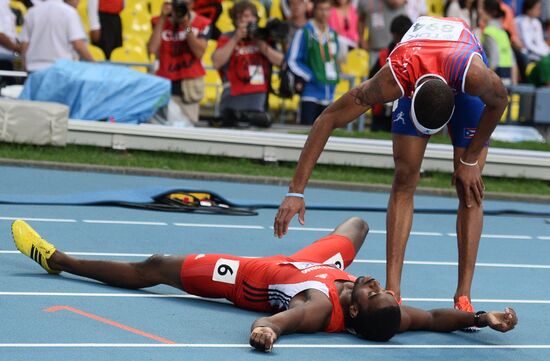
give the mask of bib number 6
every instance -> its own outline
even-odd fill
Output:
[[[235,284],[236,280],[237,273],[239,266],[239,261],[221,258],[217,260],[215,265],[213,274],[212,279],[214,281],[226,283],[231,284]]]

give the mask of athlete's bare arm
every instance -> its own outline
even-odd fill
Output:
[[[257,319],[253,324],[251,328],[250,345],[258,350],[269,352],[272,348],[276,340],[283,334],[300,333],[311,333],[321,331],[324,329],[330,320],[332,309],[332,305],[329,299],[322,292],[315,290],[307,290],[295,296],[290,303],[289,309],[271,316]]]
[[[355,119],[375,104],[393,101],[401,96],[401,90],[395,81],[387,63],[375,76],[349,91],[323,111],[314,123],[301,153],[294,176],[289,186],[289,192],[298,193],[303,193],[315,165],[330,135],[334,129],[344,126]],[[295,197],[286,197],[280,207],[274,222],[274,235],[280,238],[287,233],[289,224],[294,215],[299,212],[299,222],[304,224],[305,204],[303,199]]]
[[[499,77],[493,71],[486,67],[482,60],[478,57],[474,55],[465,80],[465,90],[467,94],[478,96],[485,104],[485,108],[483,112],[475,135],[469,145],[464,152],[461,158],[464,162],[474,164],[477,162],[484,147],[485,146],[499,121],[508,103],[507,92]],[[484,186],[481,177],[480,166],[470,166],[459,163],[453,176],[453,182],[458,181],[462,184],[465,204],[469,207],[473,198],[479,204],[481,204]]]
[[[436,309],[428,311],[406,306],[401,306],[401,323],[399,332],[403,332],[417,330],[422,330],[438,332],[450,332],[474,326],[475,313],[466,312],[453,309]],[[506,308],[504,312],[494,311],[479,315],[478,327],[488,327],[501,332],[506,332],[514,328],[518,321],[516,313],[512,308]]]

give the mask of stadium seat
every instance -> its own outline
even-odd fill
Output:
[[[282,12],[281,5],[281,0],[273,0],[271,4],[269,15],[270,20],[271,19],[276,18],[281,20],[285,20]]]
[[[211,57],[217,46],[217,41],[213,40],[208,40],[207,47],[204,54],[202,58],[202,62],[203,66],[207,67],[211,67],[213,66],[212,62]]]
[[[105,61],[106,59],[106,57],[102,49],[98,47],[91,44],[88,44],[87,46],[92,56],[95,61]]]
[[[16,32],[20,33],[22,29],[22,23],[24,18],[27,13],[28,9],[26,7],[23,3],[18,1],[13,0],[9,2],[9,6],[12,11],[16,16],[17,21]]]
[[[334,96],[334,100],[338,99],[340,97],[348,91],[350,90],[350,81],[348,80],[342,79],[341,78],[336,87]]]
[[[137,35],[145,39],[149,38],[152,31],[151,16],[144,1],[127,4],[123,11],[120,14],[122,22],[123,34],[132,34]]]
[[[165,0],[150,0],[149,3],[149,11],[152,17],[154,17],[159,16],[161,12],[162,6],[164,4]]]
[[[203,98],[200,103],[201,106],[209,107],[214,108],[216,113],[220,101],[222,90],[222,82],[219,75],[217,71],[213,69],[206,69],[205,82],[205,94]]]
[[[131,47],[122,46],[124,47],[119,47],[113,50],[111,54],[110,60],[113,62],[134,63],[139,63],[150,64],[147,53],[138,49],[139,48]],[[143,66],[132,66],[132,69],[145,73],[148,73],[148,68]]]
[[[343,73],[351,75],[355,77],[355,84],[358,84],[363,81],[364,78],[368,76],[369,70],[369,55],[367,51],[363,49],[352,49],[348,54],[345,62],[342,66],[342,71]]]
[[[222,4],[222,11],[215,24],[215,26],[219,29],[221,33],[224,33],[229,32],[234,30],[234,28],[231,17],[230,18],[229,11],[233,5],[233,1],[223,1]]]
[[[444,9],[445,1],[443,0],[426,0],[427,12],[429,16],[444,16]]]

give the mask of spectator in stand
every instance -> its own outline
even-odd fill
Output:
[[[14,54],[20,52],[21,48],[16,39],[16,19],[9,6],[9,0],[0,0],[0,70],[13,70],[13,62]],[[6,83],[12,84],[12,78],[2,79],[2,83]]]
[[[358,17],[356,8],[351,4],[351,0],[333,0],[333,6],[330,11],[330,15],[328,21],[329,25],[339,36],[340,43],[344,50],[346,50],[357,47],[359,39],[358,30]]]
[[[478,4],[476,0],[448,0],[445,5],[444,9],[444,13],[446,17],[452,17],[459,18],[463,20],[469,25],[471,29],[475,30],[478,25],[478,20],[479,14],[477,8]]]
[[[489,62],[489,68],[495,71],[502,81],[504,85],[510,85],[515,83],[514,68],[516,67],[515,62],[514,55],[509,37],[505,30],[503,30],[501,20],[504,16],[504,12],[500,8],[499,0],[484,0],[484,13],[486,16],[485,22],[486,24],[483,30],[482,43]]]
[[[406,15],[406,7],[405,9],[406,0],[359,0],[358,8],[359,16],[359,20],[358,31],[360,39],[360,47],[369,50],[369,57],[370,67],[374,66],[379,51],[386,47],[392,39],[390,29],[391,21],[397,16],[402,15]],[[364,36],[366,28],[369,32],[368,43],[366,42]]]
[[[289,50],[290,46],[296,32],[300,29],[304,27],[308,21],[307,12],[308,12],[309,0],[289,0],[290,16],[287,21],[289,27],[289,31],[283,49],[285,53]]]
[[[523,4],[522,15],[516,18],[516,21],[520,37],[527,51],[527,54],[530,61],[538,61],[550,54],[550,48],[544,39],[544,35],[541,23],[539,19],[541,15],[541,0],[526,0]]]
[[[369,77],[371,78],[385,65],[389,55],[401,40],[413,23],[410,18],[405,15],[400,15],[393,19],[391,23],[390,30],[392,34],[392,40],[387,48],[381,50],[378,57],[378,60],[374,67],[370,69]],[[378,131],[383,131],[390,132],[392,123],[392,108],[393,102],[385,104],[375,104],[372,108],[372,116],[371,131],[375,132]]]
[[[159,68],[156,74],[170,80],[172,84],[172,99],[179,107],[187,119],[196,125],[199,119],[199,103],[204,95],[204,79],[205,71],[201,63],[201,59],[206,49],[210,24],[210,20],[195,13],[192,9],[193,0],[180,0],[174,9],[171,1],[165,2],[162,7],[160,16],[153,18],[154,29],[148,43],[148,52],[156,54],[159,61]]]
[[[539,19],[541,15],[541,0],[525,0],[523,4],[522,15],[516,19],[520,37],[526,49],[529,61],[536,62],[536,66],[529,76],[530,81],[537,85],[548,85],[550,82],[550,48],[544,39],[544,35],[541,23]]]
[[[116,48],[122,46],[123,43],[122,38],[122,24],[120,14],[124,7],[124,0],[99,0],[99,15],[100,29],[99,40],[93,44],[101,48],[105,54],[106,58],[109,59],[112,51]]]
[[[219,72],[224,85],[220,103],[220,111],[222,115],[222,125],[227,126],[233,125],[238,121],[245,120],[239,115],[247,113],[256,119],[266,117],[265,107],[269,88],[271,65],[281,66],[284,57],[282,53],[274,48],[267,42],[256,37],[253,30],[259,19],[256,6],[249,1],[243,0],[235,3],[230,12],[231,17],[236,30],[232,32],[221,35],[217,44],[217,48],[212,55],[212,61],[214,66]]]
[[[77,12],[78,0],[70,0],[65,2],[61,0],[46,0],[41,4],[30,9],[26,16],[22,31],[20,35],[22,53],[26,70],[31,72],[46,68],[54,64],[56,60],[63,59],[73,60],[75,50],[82,60],[93,62],[93,59],[86,46],[86,36],[79,16]]]
[[[296,32],[288,57],[288,65],[291,71],[305,82],[300,104],[300,123],[304,125],[311,125],[327,106],[333,101],[335,87],[339,80],[338,59],[339,52],[338,35],[328,24],[331,5],[331,0],[314,0],[313,19],[308,22],[304,28]]]
[[[426,0],[407,0],[406,5],[406,9],[407,15],[414,23],[418,17],[427,15],[427,7]]]

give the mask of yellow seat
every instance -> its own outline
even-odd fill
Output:
[[[113,50],[111,54],[110,60],[113,62],[133,63],[137,63],[150,64],[150,62],[147,53],[135,47],[124,47],[119,47]],[[131,68],[135,70],[140,72],[147,73],[148,71],[147,67],[141,66],[132,66]]]
[[[139,35],[145,38],[148,38],[152,32],[151,15],[150,15],[145,2],[141,1],[142,2],[136,2],[132,5],[127,4],[123,11],[120,14],[122,22],[123,32],[125,34],[134,34]]]
[[[429,16],[444,16],[444,11],[445,1],[443,0],[426,0],[427,12]]]
[[[230,32],[234,30],[234,28],[232,20],[229,14],[230,9],[234,6],[232,1],[222,1],[222,11],[215,24],[215,25],[220,31],[222,33]]]
[[[161,10],[165,0],[150,0],[149,3],[149,9],[150,13],[152,16],[153,17],[159,16],[161,14]]]
[[[215,107],[219,103],[223,87],[222,86],[222,82],[219,75],[217,71],[212,69],[207,69],[205,77],[205,94],[203,98],[200,103],[201,106]]]
[[[18,1],[12,0],[9,4],[10,9],[16,13],[20,13],[21,18],[18,17],[18,20],[23,19],[27,13],[28,10],[24,4]],[[20,33],[22,29],[22,25],[17,25],[16,28],[16,33]]]
[[[350,90],[350,82],[349,80],[341,79],[340,80],[336,86],[334,97],[334,100],[338,99],[340,97]]]
[[[91,44],[88,44],[87,47],[92,56],[95,61],[105,61],[106,59],[106,57],[102,49],[98,47]]]
[[[204,54],[202,58],[202,62],[203,66],[207,67],[211,67],[213,66],[212,62],[211,57],[217,46],[217,41],[213,40],[208,40],[207,47]]]
[[[354,76],[356,79],[356,85],[360,83],[364,78],[368,76],[369,70],[369,55],[367,51],[363,49],[352,49],[348,54],[345,62],[342,66],[342,71],[347,74]]]
[[[281,5],[281,0],[273,0],[271,4],[269,15],[269,18],[272,19],[276,18],[281,20],[285,20],[282,12]]]

